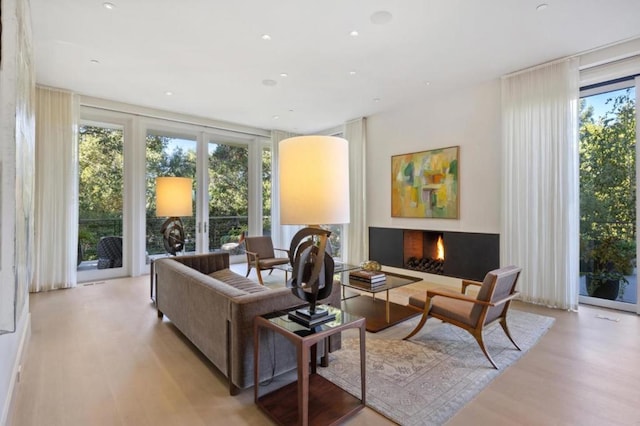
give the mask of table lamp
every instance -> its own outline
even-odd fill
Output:
[[[332,257],[326,252],[327,240],[331,232],[320,228],[320,225],[350,223],[349,190],[349,148],[347,140],[337,137],[312,135],[295,137],[283,140],[279,144],[280,217],[282,225],[307,225],[292,238],[289,256],[293,271],[287,285],[296,296],[309,303],[309,307],[289,313],[289,318],[309,327],[335,319],[326,310],[317,308],[317,300],[327,297],[332,288],[334,264]]]
[[[181,177],[158,177],[156,180],[156,217],[168,217],[161,228],[165,250],[170,254],[175,255],[184,249],[185,236],[183,224],[180,218],[182,216],[192,216],[192,179]]]

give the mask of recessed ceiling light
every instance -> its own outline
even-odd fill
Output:
[[[536,11],[541,11],[547,9],[549,5],[545,3],[541,3],[543,4],[539,4],[536,8]]]
[[[356,71],[350,71],[349,74],[353,76],[354,75],[356,75]]]
[[[357,37],[359,35],[358,31],[354,30],[352,31],[351,31],[349,35],[353,37]]]
[[[262,81],[262,84],[266,86],[276,86],[277,84],[278,83],[274,80],[270,79],[266,79]]]
[[[380,98],[374,98],[373,101],[376,102],[380,102]]]
[[[288,77],[288,74],[286,73],[280,73],[280,76],[284,78],[284,77]]]
[[[172,96],[173,94],[173,92],[171,91],[166,91],[165,94],[167,96]]]
[[[294,109],[289,109],[289,112],[294,112]]]
[[[373,24],[382,25],[389,23],[392,19],[392,15],[390,12],[386,11],[377,11],[371,15],[370,19]]]
[[[95,59],[91,59],[90,62],[90,63],[94,64],[98,64],[100,63],[99,60]]]
[[[267,34],[264,34],[260,37],[264,40],[271,40],[271,36]]]
[[[273,115],[273,117],[271,117],[275,120],[278,120],[280,118],[279,115]]]
[[[115,4],[114,4],[110,2],[104,2],[103,5],[103,7],[109,10],[113,10],[115,8]]]
[[[430,86],[431,82],[429,81],[425,81],[424,84],[426,86]]]

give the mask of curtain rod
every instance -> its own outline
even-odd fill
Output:
[[[551,65],[565,61],[569,59],[576,58],[615,46],[635,40],[640,40],[637,36],[627,39],[584,51],[579,53],[559,58],[527,68],[518,70],[508,74],[503,75],[501,79],[512,77],[526,72],[535,70],[546,66]],[[612,60],[579,67],[580,70],[584,70],[621,61],[640,56],[640,53],[629,53],[631,54]]]

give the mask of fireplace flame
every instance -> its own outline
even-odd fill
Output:
[[[438,238],[436,246],[437,250],[436,260],[444,260],[445,256],[444,249],[444,245],[442,236],[440,235]]]

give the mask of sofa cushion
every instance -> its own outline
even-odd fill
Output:
[[[209,276],[242,291],[249,293],[254,293],[266,291],[270,291],[268,288],[238,274],[228,269],[222,269],[209,274]]]

